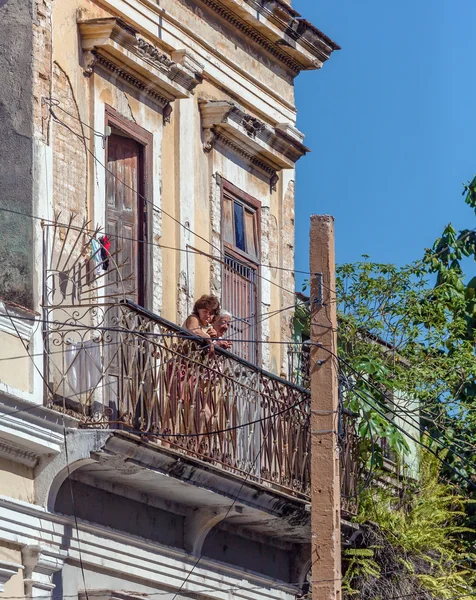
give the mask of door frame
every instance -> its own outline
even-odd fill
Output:
[[[261,282],[261,202],[245,192],[227,180],[222,178],[221,185],[220,204],[221,224],[220,222],[221,234],[221,247],[223,254],[228,254],[230,258],[235,259],[255,270],[257,279],[256,284],[256,303],[257,319],[255,332],[256,334],[256,350],[255,354],[256,364],[260,365],[262,358],[262,349],[259,341],[261,338],[261,320],[263,307],[261,293],[262,289]],[[224,227],[223,223],[224,215],[223,207],[224,195],[227,193],[241,202],[248,205],[256,211],[258,255],[257,261],[253,260],[250,256],[224,241],[223,236]],[[221,294],[224,294],[222,289]]]
[[[139,182],[138,223],[146,242],[142,248],[137,247],[139,264],[138,283],[138,303],[145,308],[150,308],[152,304],[152,285],[153,279],[152,275],[153,261],[152,244],[150,243],[153,238],[153,222],[151,206],[153,195],[153,134],[120,114],[112,106],[105,104],[105,131],[108,132],[107,127],[113,127],[121,131],[140,145],[141,151],[139,159],[140,165]],[[105,155],[105,165],[107,165],[108,144],[106,136]]]

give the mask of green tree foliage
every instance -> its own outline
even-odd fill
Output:
[[[403,597],[411,597],[415,600],[453,599],[472,600],[476,598],[476,573],[472,568],[475,557],[462,535],[467,529],[464,525],[466,500],[458,491],[455,485],[441,482],[441,462],[426,450],[421,453],[420,483],[415,484],[399,497],[384,488],[367,489],[362,495],[358,520],[362,533],[357,547],[344,551],[344,568],[343,591],[346,598],[358,598],[362,600],[384,600]]]
[[[464,476],[472,475],[469,456],[473,451],[473,443],[468,436],[461,438],[461,422],[467,418],[468,404],[461,394],[476,375],[474,343],[467,339],[464,304],[461,297],[449,299],[447,285],[432,286],[432,276],[425,262],[419,262],[399,268],[393,265],[375,263],[365,260],[358,263],[339,266],[338,271],[336,295],[339,300],[339,351],[349,367],[342,367],[345,377],[354,384],[357,394],[347,395],[350,408],[366,417],[361,420],[361,433],[368,452],[372,441],[379,437],[386,437],[393,451],[400,455],[406,451],[405,437],[378,413],[386,407],[386,413],[393,418],[398,415],[400,425],[408,431],[422,426],[440,440],[439,449],[451,445],[455,451],[449,458]],[[362,401],[362,396],[368,399],[367,404]],[[397,396],[399,402],[391,402]]]
[[[457,231],[449,224],[431,249],[426,250],[423,259],[402,267],[372,262],[366,255],[360,262],[338,266],[335,296],[338,310],[338,334],[341,375],[348,390],[345,396],[349,408],[359,415],[360,450],[363,462],[374,470],[383,464],[383,453],[379,440],[385,437],[392,452],[402,464],[412,444],[403,429],[419,439],[423,434],[430,450],[424,453],[421,489],[407,478],[401,481],[401,493],[382,489],[381,483],[365,487],[361,494],[359,521],[364,532],[359,547],[346,550],[346,592],[363,600],[370,598],[384,600],[418,592],[416,600],[460,598],[476,600],[475,559],[476,520],[474,505],[468,500],[475,496],[476,470],[476,277],[468,277],[465,270],[476,262],[476,230]],[[308,308],[302,305],[296,312],[296,320],[302,330],[309,333],[310,317]],[[466,202],[476,211],[476,178],[465,186]]]
[[[467,415],[468,404],[461,401],[461,393],[476,374],[474,344],[465,338],[466,324],[461,298],[453,299],[452,310],[448,310],[448,292],[446,286],[433,286],[428,264],[421,261],[403,267],[371,262],[365,256],[363,261],[337,267],[336,298],[338,305],[338,336],[342,375],[355,391],[345,394],[349,408],[359,415],[362,456],[368,462],[372,456],[377,465],[382,465],[381,446],[374,444],[378,439],[386,438],[391,449],[398,457],[409,451],[405,435],[379,414],[383,411],[393,419],[398,413],[400,426],[407,430],[414,430],[417,436],[420,424],[440,440],[440,449],[452,444],[457,454],[467,458],[473,450],[473,444],[468,438],[460,439],[458,421]],[[296,318],[303,331],[309,328],[309,310],[303,305],[296,312]],[[449,457],[466,477],[472,474],[466,463],[453,454]],[[399,402],[392,402],[397,395]]]

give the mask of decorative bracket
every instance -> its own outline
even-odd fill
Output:
[[[202,509],[193,512],[191,516],[186,518],[185,539],[185,545],[187,550],[191,552],[193,556],[199,557],[202,551],[203,545],[208,534],[217,524],[224,520],[228,513],[224,510],[218,512],[210,510]]]
[[[202,120],[204,151],[208,153],[217,145],[223,146],[237,154],[252,166],[270,179],[270,190],[274,191],[279,180],[277,172],[282,169],[293,168],[297,160],[309,151],[303,144],[304,137],[292,124],[277,124],[274,128],[254,116],[246,112],[234,103],[227,101],[213,101],[201,100],[199,102]]]
[[[84,75],[89,76],[99,67],[126,81],[129,85],[150,96],[162,107],[177,99],[190,97],[198,83],[202,81],[203,67],[188,50],[175,50],[171,57],[148,41],[138,35],[138,31],[123,20],[117,17],[109,17],[80,21],[78,24],[83,54]]]
[[[62,569],[64,564],[65,555],[60,554],[52,550],[46,549],[38,545],[28,545],[22,548],[22,553],[24,569],[24,580],[25,598],[30,600],[40,596],[44,598],[52,598],[53,591],[56,586],[52,582],[52,578],[53,574]]]

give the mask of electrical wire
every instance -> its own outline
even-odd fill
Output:
[[[208,535],[212,537],[216,535],[221,525],[226,519],[231,511],[233,507],[239,499],[242,490],[249,477],[251,476],[253,470],[258,459],[261,455],[262,450],[266,441],[266,438],[262,443],[248,472],[246,477],[242,482],[240,487],[231,505],[228,509],[226,513],[224,518],[219,522],[213,531]],[[203,556],[203,548],[202,548],[199,556],[178,590],[177,590],[172,599],[175,600],[182,590],[191,576],[193,572],[198,565]]]
[[[378,410],[367,398],[359,393],[354,387],[350,390],[362,400],[370,406],[383,418],[389,422],[393,427],[415,443],[421,446],[433,455],[444,465],[472,487],[476,488],[476,484],[458,471],[443,459],[431,448],[407,432],[406,430],[395,423],[383,412]],[[429,434],[430,439],[434,440],[434,438]]]
[[[263,584],[263,585],[250,587],[237,585],[224,589],[210,588],[193,590],[193,594],[214,593],[231,593],[235,591],[242,591],[271,590],[281,591],[283,587],[272,588]],[[171,596],[175,593],[172,589],[171,591],[149,592],[144,596],[144,600],[151,597]],[[101,590],[89,590],[89,597],[91,600],[98,597],[104,598],[104,592]],[[1,600],[25,600],[25,596],[4,596],[2,593]],[[34,595],[35,600],[51,600],[52,595],[51,593],[46,595]],[[74,594],[63,594],[61,599],[71,598],[78,600],[78,593]],[[301,585],[298,583],[290,583],[289,586],[296,586]],[[120,594],[125,592],[119,591]]]
[[[216,246],[208,239],[195,232],[162,208],[157,206],[143,195],[117,177],[117,175],[98,159],[96,155],[85,145],[86,150],[97,164],[98,164],[115,179],[127,188],[136,194],[145,202],[151,205],[153,211],[161,213],[172,219],[176,223],[182,227],[186,231],[198,238],[204,241],[213,249],[218,252],[221,256],[225,257],[226,256],[221,249]],[[83,139],[83,135],[73,131],[70,127],[57,117],[50,106],[50,112],[56,122],[62,125],[79,138]],[[257,272],[257,277],[293,295],[295,292],[284,287],[258,273]],[[261,265],[270,268],[273,268],[266,265]]]
[[[131,334],[135,333],[152,338],[173,338],[200,341],[204,343],[215,340],[215,338],[203,338],[195,336],[193,333],[170,333],[148,332],[147,331],[137,332],[128,329],[115,327],[85,325],[76,323],[72,324],[65,321],[50,320],[33,317],[14,315],[13,318],[17,320],[21,320],[34,321],[40,323],[49,324],[68,327],[68,331],[83,330],[83,329],[110,332],[117,332]],[[261,344],[288,345],[293,343],[289,341],[269,340],[260,340],[244,338],[231,339],[223,338],[223,341],[228,341],[243,342]],[[289,310],[289,308],[277,309],[277,313],[285,310]],[[242,360],[237,355],[237,360]]]
[[[390,406],[380,402],[368,393],[368,397],[375,403],[388,412],[392,413],[403,422],[408,425],[415,428],[420,429],[420,423],[410,415],[406,415],[413,420],[411,422],[407,421],[400,413],[401,412],[391,408]],[[337,359],[353,372],[363,382],[374,389],[390,403],[396,405],[394,401],[383,393],[383,391],[376,386],[370,381],[364,377],[344,359],[341,357],[337,357]],[[441,445],[442,448],[450,450],[457,457],[468,465],[470,465],[476,472],[476,464],[470,463],[467,459],[456,452],[451,448],[436,438],[432,438],[437,444]],[[360,390],[364,393],[367,393],[363,390]],[[319,343],[317,347],[321,347]],[[455,443],[454,445],[458,447]]]
[[[306,394],[302,399],[289,406],[281,409],[273,414],[238,425],[227,428],[199,433],[192,433],[188,434],[184,433],[175,434],[171,433],[163,433],[132,429],[128,427],[124,429],[125,432],[133,434],[155,438],[190,438],[210,436],[239,430],[255,424],[261,423],[277,417],[290,411],[307,402],[309,398],[307,390],[302,389]],[[186,359],[187,361],[201,365],[204,364],[195,360],[188,355],[183,355],[174,351],[175,356],[171,358],[168,362],[175,360]],[[20,412],[24,412],[43,407],[38,405],[33,405],[29,407],[10,412],[0,416],[0,421],[4,418]],[[262,396],[268,396],[262,390],[258,390],[244,384],[239,384],[241,388],[247,389],[252,393],[258,393]],[[234,382],[234,378],[210,367],[206,367],[208,371],[212,372]],[[104,389],[115,382],[107,382],[102,385],[95,386],[93,393],[99,389]],[[153,366],[141,372],[142,377],[148,372],[152,372],[156,370],[156,366]],[[90,390],[86,390],[70,394],[68,398],[82,395]],[[201,353],[207,348],[195,350],[191,352],[197,353]],[[120,431],[117,429],[112,429],[109,431]],[[275,398],[270,394],[270,400]],[[32,355],[28,355],[28,358],[32,359]],[[48,383],[46,388],[50,389]]]
[[[262,313],[255,316],[264,317],[256,323],[259,324],[274,317],[281,313],[296,307],[297,305],[293,305],[281,309],[277,309],[269,313]],[[0,358],[0,362],[15,360],[25,359],[29,357],[40,357],[44,356],[44,352],[36,353],[28,355],[27,354],[10,357],[4,357]],[[221,341],[242,342],[243,340],[234,338],[235,333],[231,336],[218,338],[211,338],[211,340]],[[65,350],[59,350],[57,351],[51,351],[47,354],[50,356],[57,354],[63,354]],[[115,345],[121,342],[110,342],[101,344],[101,347],[105,347]],[[244,317],[240,319],[231,319],[229,323],[234,323],[236,320],[249,319],[254,317]],[[39,321],[42,322],[57,324],[57,321]],[[244,330],[254,326],[254,324],[247,324]],[[85,326],[91,329],[95,329],[95,327],[89,326]],[[268,343],[265,339],[262,343]],[[13,318],[17,318],[16,314]],[[130,333],[134,333],[131,329]],[[207,338],[199,338],[202,340]],[[289,342],[287,343],[291,344],[294,342]]]
[[[198,559],[189,573],[183,582],[181,586],[174,596],[174,600],[183,588],[186,583],[202,557],[202,554]],[[262,446],[254,459],[252,467],[249,472],[247,478],[250,476],[255,463],[261,452]],[[247,479],[246,478],[243,482],[241,487],[233,504],[230,506],[229,511],[231,511],[232,507],[239,497],[239,495]],[[76,519],[76,526],[78,533],[78,547],[80,554],[80,564],[82,561],[81,556],[81,552],[79,548],[79,527]],[[276,415],[272,415],[273,419],[280,415],[278,413],[274,414]],[[66,435],[66,428],[63,420],[64,430],[64,435]],[[69,468],[69,458],[67,454],[67,462]],[[398,600],[399,597],[395,597],[391,600]],[[461,598],[467,597],[469,595],[462,595]],[[290,410],[291,406],[286,410]],[[382,412],[382,415],[385,419],[385,414],[384,416]],[[65,440],[65,444],[67,444],[67,440]],[[84,576],[84,569],[83,571],[83,578]],[[65,452],[67,453],[67,448]],[[216,534],[216,529],[215,532]],[[313,582],[316,583],[318,582]]]
[[[65,422],[63,416],[63,432],[65,452],[66,466],[68,475],[69,487],[70,491],[73,515],[74,520],[77,534],[78,546],[79,562],[82,575],[83,583],[87,600],[89,600],[87,588],[86,584],[85,573],[82,556],[81,545],[79,533],[79,528],[77,516],[73,487],[71,477],[69,457],[66,427]]]
[[[94,229],[82,227],[75,225],[70,225],[35,215],[18,211],[4,207],[0,207],[0,211],[9,213],[37,220],[44,223],[52,225],[56,224],[59,227],[69,227],[73,230],[82,231],[96,235],[100,233],[105,235],[109,235],[115,239],[136,242],[143,245],[155,247],[160,249],[171,250],[183,253],[188,253],[203,256],[213,261],[223,263],[222,259],[214,256],[204,251],[194,248],[181,248],[154,242],[149,240],[114,234],[110,234],[101,228]],[[305,271],[280,267],[274,264],[258,263],[252,263],[258,267],[263,267],[275,270],[301,274],[312,274]],[[276,283],[258,274],[256,275],[265,280],[289,293],[295,294],[295,292],[283,287]],[[157,206],[156,210],[161,210]]]
[[[356,391],[356,386],[351,386],[349,390],[362,399],[374,410],[394,427],[413,441],[426,449],[448,468],[468,483],[472,487],[476,487],[476,483],[471,480],[459,472],[445,461],[433,450],[416,438],[410,435],[406,430],[399,426],[390,418],[384,413],[378,410],[375,405],[376,403],[388,412],[390,407],[377,402],[374,397],[369,394],[367,400]],[[360,374],[346,361],[319,343],[315,343],[316,346],[325,350],[331,354],[338,362],[341,362],[349,368],[362,380],[368,384],[369,382]],[[457,454],[448,446],[444,444],[434,437],[427,433],[428,437],[437,444],[440,443],[442,448],[453,452],[461,461],[475,469],[476,467],[466,459]],[[375,386],[372,386],[382,395],[386,398],[385,394]],[[395,413],[398,418],[409,424],[402,417]],[[387,398],[387,400],[392,400]]]

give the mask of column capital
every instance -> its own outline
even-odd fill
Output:
[[[24,578],[25,596],[28,600],[39,596],[43,596],[51,595],[55,587],[52,581],[53,574],[62,569],[66,555],[50,548],[35,544],[23,546],[22,551],[24,570]]]

